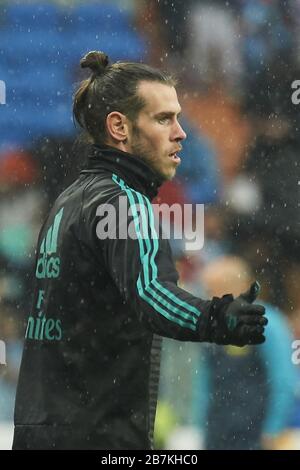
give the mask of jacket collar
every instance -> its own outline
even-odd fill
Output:
[[[100,146],[95,144],[90,146],[88,150],[88,158],[86,166],[80,173],[96,173],[104,169],[116,174],[122,178],[125,182],[129,186],[147,196],[152,200],[157,194],[159,188],[162,184],[164,180],[158,175],[140,158],[136,156],[109,146],[102,145]]]

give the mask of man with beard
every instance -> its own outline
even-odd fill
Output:
[[[91,69],[91,76],[81,84],[74,97],[74,114],[77,121],[87,133],[91,143],[87,148],[88,160],[78,179],[59,196],[42,228],[38,241],[33,306],[28,318],[15,410],[15,430],[13,449],[151,449],[159,377],[160,337],[165,336],[184,341],[207,341],[219,344],[258,344],[264,342],[264,307],[252,303],[257,296],[257,284],[253,284],[246,293],[234,298],[230,294],[210,300],[202,300],[179,288],[168,241],[156,233],[150,200],[154,197],[163,181],[173,178],[180,161],[181,143],[186,136],[178,121],[180,110],[173,78],[145,64],[131,63],[110,63],[103,52],[92,51],[81,60],[81,67]],[[119,212],[124,201],[130,210]]]

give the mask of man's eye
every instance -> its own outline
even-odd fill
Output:
[[[166,117],[162,118],[161,118],[157,121],[161,124],[165,124],[169,122],[170,118]]]

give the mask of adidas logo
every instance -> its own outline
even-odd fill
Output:
[[[57,250],[57,245],[58,235],[59,229],[63,214],[63,209],[62,207],[56,215],[53,223],[48,230],[46,236],[44,237],[40,246],[40,256],[37,263],[36,270],[36,276],[38,279],[51,278],[58,278],[60,271],[60,259],[58,256],[54,256]]]

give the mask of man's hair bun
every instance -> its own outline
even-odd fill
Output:
[[[107,55],[103,52],[99,51],[90,51],[81,59],[80,64],[81,68],[89,68],[92,72],[94,76],[94,77],[101,76],[105,71],[105,70],[109,63],[109,59]]]

